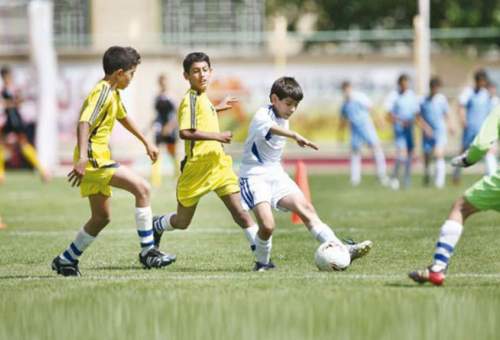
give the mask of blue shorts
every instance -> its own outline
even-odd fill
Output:
[[[351,148],[353,151],[357,151],[365,144],[372,146],[378,144],[379,140],[375,129],[373,124],[366,124],[363,129],[351,129]]]
[[[447,138],[446,134],[434,132],[434,133],[433,137],[427,137],[424,135],[422,140],[423,144],[423,149],[424,153],[430,153],[436,148],[441,148],[445,146],[447,142]]]
[[[471,144],[479,131],[479,128],[471,127],[466,127],[463,132],[462,141],[462,146],[463,150],[468,149]]]
[[[413,125],[408,126],[410,127],[398,127],[394,129],[394,135],[396,148],[401,149],[405,149],[411,152],[414,148],[413,133]]]

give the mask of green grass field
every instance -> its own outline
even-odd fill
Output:
[[[289,215],[277,214],[277,230],[274,237],[273,258],[278,267],[274,272],[252,273],[253,260],[243,235],[215,195],[209,195],[202,200],[192,225],[187,232],[176,231],[165,235],[162,249],[178,254],[177,263],[160,270],[143,270],[138,263],[138,241],[134,227],[133,200],[129,194],[115,189],[112,206],[112,222],[81,258],[82,278],[57,277],[50,269],[51,259],[67,246],[88,216],[88,204],[60,178],[47,185],[41,184],[35,176],[27,173],[8,173],[7,181],[0,189],[0,213],[9,227],[0,232],[0,339],[350,339],[498,339],[500,330],[500,260],[499,215],[491,212],[471,217],[458,248],[444,287],[416,286],[405,277],[409,270],[429,264],[439,228],[452,202],[477,176],[469,176],[461,187],[450,187],[442,191],[420,187],[420,178],[415,178],[414,187],[407,191],[393,192],[379,186],[368,176],[360,188],[351,188],[346,175],[319,175],[309,177],[313,201],[321,217],[342,237],[374,240],[375,246],[369,256],[356,262],[346,272],[324,273],[318,271],[313,262],[313,254],[317,244],[303,226],[291,225]],[[171,211],[175,205],[174,184],[169,182],[153,193],[153,209],[155,213]]]

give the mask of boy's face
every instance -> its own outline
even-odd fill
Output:
[[[288,119],[290,118],[297,108],[299,101],[297,101],[289,97],[286,97],[280,100],[278,96],[276,94],[272,94],[271,96],[271,100],[272,104],[275,109],[276,112],[281,118]]]
[[[409,81],[406,79],[404,79],[399,82],[399,88],[401,92],[405,92],[409,87]]]
[[[344,95],[344,97],[348,98],[351,94],[352,90],[352,87],[349,85],[343,87],[342,91]]]
[[[136,66],[135,66],[130,69],[126,71],[120,69],[115,72],[116,73],[117,87],[119,89],[125,89],[130,83],[134,75],[136,70]]]
[[[184,72],[184,78],[189,81],[191,88],[199,92],[205,92],[208,86],[212,71],[211,67],[204,61],[196,62],[192,64],[190,68],[189,73]]]

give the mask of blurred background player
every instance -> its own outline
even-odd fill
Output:
[[[308,147],[318,150],[316,145],[299,134],[289,129],[289,119],[296,110],[298,105],[303,98],[302,89],[295,79],[290,77],[283,77],[278,79],[273,83],[270,93],[271,104],[259,109],[251,121],[247,138],[244,147],[242,162],[240,169],[240,184],[242,204],[246,210],[252,210],[259,224],[259,230],[255,238],[256,248],[255,252],[256,260],[254,271],[265,271],[276,267],[271,261],[272,237],[275,225],[272,209],[297,213],[313,236],[321,243],[333,241],[338,244],[343,244],[327,224],[321,221],[313,206],[306,198],[295,182],[288,175],[281,166],[281,159],[287,138],[295,140],[300,147]],[[358,258],[368,253],[372,246],[371,240],[347,246],[351,255],[351,260]]]
[[[167,153],[169,154],[173,163],[174,173],[176,177],[179,170],[176,155],[176,146],[178,133],[177,128],[178,126],[176,116],[176,106],[173,100],[168,95],[167,77],[162,73],[158,78],[159,92],[155,99],[155,105],[156,117],[153,125],[155,133],[155,141],[158,148],[161,144],[165,144]],[[155,186],[161,186],[161,151],[158,161],[153,164],[152,171],[152,184]]]
[[[463,195],[455,201],[449,214],[447,219],[441,227],[439,238],[434,253],[432,265],[425,269],[419,270],[409,273],[409,277],[416,282],[421,283],[429,282],[435,285],[439,285],[443,284],[450,259],[461,236],[463,230],[463,226],[468,217],[475,213],[480,211],[495,210],[500,212],[500,171],[498,171],[490,176],[485,176],[465,191]],[[496,107],[488,116],[481,127],[479,132],[466,152],[452,160],[452,165],[459,167],[467,167],[476,163],[488,153],[492,145],[498,142],[500,130],[500,107]]]
[[[441,93],[439,93],[442,83],[438,77],[435,77],[430,80],[430,93],[421,101],[420,108],[420,112],[417,117],[422,128],[423,134],[424,170],[424,185],[430,185],[430,164],[433,157],[435,160],[435,181],[434,183],[437,188],[443,188],[445,184],[446,168],[444,157],[444,153],[447,140],[447,127],[449,127],[449,108],[447,98]]]
[[[5,148],[7,134],[15,134],[16,141],[19,145],[23,156],[40,174],[42,181],[47,182],[50,180],[50,175],[39,162],[35,148],[29,142],[25,124],[21,116],[19,107],[23,101],[21,93],[15,86],[12,71],[9,66],[2,66],[0,73],[3,84],[1,91],[1,96],[4,108],[4,113],[6,117],[6,122],[0,132],[0,183],[4,182],[5,174]]]
[[[393,176],[391,180],[391,187],[398,190],[400,186],[400,170],[401,164],[404,164],[405,168],[402,184],[404,188],[408,187],[411,183],[411,170],[414,146],[413,129],[416,114],[419,110],[417,97],[409,87],[409,75],[403,74],[398,77],[397,84],[398,88],[389,95],[385,103],[385,107],[388,112],[389,118],[393,125],[395,145],[395,162]]]
[[[59,255],[52,260],[52,269],[62,276],[80,276],[78,259],[99,234],[110,223],[110,210],[111,186],[128,191],[135,196],[135,220],[141,248],[139,260],[145,268],[159,268],[170,264],[175,261],[175,256],[162,253],[154,247],[150,201],[150,189],[147,181],[128,168],[112,160],[108,142],[116,120],[129,132],[142,142],[148,155],[152,161],[156,161],[158,150],[152,143],[148,142],[132,120],[128,117],[119,91],[128,87],[141,60],[140,56],[136,50],[130,47],[112,46],[104,53],[103,60],[104,78],[96,84],[83,103],[77,128],[77,144],[74,151],[73,169],[68,175],[68,181],[74,186],[80,186],[81,197],[88,197],[91,210],[91,217],[77,234],[73,242]]]
[[[361,181],[362,158],[361,153],[361,148],[363,144],[367,144],[373,152],[376,168],[377,177],[382,185],[387,185],[389,180],[386,175],[386,166],[385,157],[370,114],[372,107],[372,103],[368,97],[360,92],[353,92],[350,81],[344,81],[341,86],[344,98],[341,109],[341,116],[340,129],[344,129],[348,121],[350,125],[351,137],[351,182],[353,186],[357,186]]]
[[[178,112],[179,135],[185,144],[185,157],[181,164],[181,173],[178,179],[176,194],[178,203],[176,211],[168,214],[154,217],[153,222],[155,245],[158,249],[164,232],[179,229],[187,229],[190,225],[200,198],[213,191],[218,195],[232,215],[233,219],[243,230],[252,250],[255,248],[255,238],[258,228],[248,212],[241,207],[238,179],[232,167],[232,158],[224,152],[223,143],[230,143],[232,139],[232,131],[226,131],[220,132],[218,116],[219,111],[230,109],[235,99],[231,97],[227,97],[215,108],[206,94],[212,73],[212,69],[209,56],[202,52],[194,52],[187,55],[183,62],[184,78],[189,82],[190,87],[180,104]]]
[[[492,104],[496,101],[491,96],[488,90],[489,79],[485,70],[479,68],[474,75],[474,86],[465,88],[460,95],[459,100],[459,117],[463,128],[462,145],[462,152],[468,149],[478,132],[482,124],[492,109]],[[491,175],[495,173],[497,166],[496,158],[494,151],[490,151],[484,158],[486,167],[486,174]],[[453,183],[458,184],[461,178],[461,168],[457,167],[453,174]]]

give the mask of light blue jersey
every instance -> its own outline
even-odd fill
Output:
[[[483,88],[477,90],[471,87],[467,87],[462,93],[459,98],[460,105],[464,107],[466,111],[466,118],[465,116],[466,126],[463,133],[462,145],[465,150],[470,145],[477,134],[482,124],[491,110],[494,103],[487,89]]]
[[[363,144],[365,143],[371,146],[378,143],[378,139],[369,111],[372,105],[371,102],[367,96],[361,93],[353,93],[350,97],[344,101],[341,110],[342,117],[349,121],[351,129],[351,148],[356,151],[360,149]]]
[[[447,99],[443,94],[437,94],[432,97],[428,96],[423,99],[420,105],[420,114],[422,118],[432,129],[433,133],[432,137],[429,137],[424,134],[423,139],[423,144],[424,152],[428,153],[432,151],[434,147],[444,147],[447,141],[446,124],[445,117],[449,110]]]
[[[385,105],[387,111],[390,112],[395,121],[394,124],[394,134],[396,146],[398,148],[405,148],[412,151],[414,146],[413,141],[413,125],[416,114],[419,110],[419,103],[417,98],[413,91],[409,89],[402,93],[398,91],[393,91],[386,100]]]

